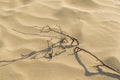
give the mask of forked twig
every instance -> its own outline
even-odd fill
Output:
[[[60,31],[58,31],[54,29],[47,25],[47,26],[42,27],[38,27],[40,31],[40,33],[46,33],[53,32],[58,34],[64,37],[50,36],[42,35],[38,34],[26,33],[18,31],[14,29],[13,30],[20,33],[30,35],[35,35],[45,37],[50,37],[51,39],[53,38],[57,38],[58,40],[59,41],[50,45],[51,44],[49,44],[51,40],[47,41],[48,43],[48,48],[41,50],[32,52],[26,55],[22,55],[21,57],[17,59],[9,60],[5,61],[7,60],[0,61],[1,62],[13,62],[24,59],[32,57],[32,58],[42,53],[44,53],[43,57],[41,58],[47,58],[52,59],[52,58],[57,56],[61,54],[62,53],[66,52],[66,50],[70,48],[71,49],[73,49],[73,52],[76,57],[78,53],[78,52],[83,51],[89,54],[101,63],[101,64],[96,66],[97,69],[99,66],[104,66],[120,74],[120,72],[110,66],[106,64],[99,58],[95,55],[87,50],[79,47],[79,43],[78,39],[75,38],[67,34],[63,33],[62,29],[59,27]],[[59,48],[63,50],[58,52],[59,53],[54,54],[53,55],[54,51],[55,48]],[[70,42],[68,39],[68,38],[71,40]],[[77,58],[76,60],[78,60]]]

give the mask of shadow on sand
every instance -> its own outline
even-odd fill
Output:
[[[84,64],[80,59],[80,58],[77,52],[74,52],[74,55],[78,63],[83,67],[85,71],[85,75],[88,76],[100,75],[104,75],[109,77],[116,78],[118,80],[120,80],[120,75],[112,73],[106,72],[105,72],[98,66],[96,66],[98,72],[94,73],[89,71]]]

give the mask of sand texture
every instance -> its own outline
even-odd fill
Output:
[[[0,80],[120,80],[120,24],[120,0],[0,0]],[[68,34],[76,38],[79,42],[79,47],[83,48],[91,52],[95,55],[105,63],[114,69],[119,72],[118,73],[104,66],[97,68],[94,66],[102,64],[90,55],[83,51],[78,52],[79,62],[74,55],[68,55],[73,53],[73,49],[69,46],[66,51],[59,55],[51,59],[41,58],[45,53],[43,52],[39,55],[35,56],[38,58],[34,59],[29,58],[23,59],[19,59],[18,61],[8,62],[1,62],[4,60],[8,60],[17,59],[24,55],[32,52],[33,51],[37,51],[45,49],[48,47],[47,41],[51,39],[50,44],[52,44],[57,41],[57,39],[48,37],[40,36],[38,35],[42,35],[58,37],[62,37],[62,35],[53,32],[49,33],[40,33],[40,27],[48,25],[52,28],[58,31],[62,29],[63,33]],[[58,47],[57,49],[53,51],[54,54],[60,51]],[[32,35],[26,34],[22,33],[29,33]]]

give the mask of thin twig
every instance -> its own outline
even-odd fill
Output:
[[[67,34],[63,33],[63,32],[60,26],[59,27],[60,31],[58,31],[54,29],[47,25],[48,26],[40,27],[36,27],[39,28],[41,34],[42,33],[46,33],[53,32],[58,34],[64,37],[51,36],[41,35],[39,34],[27,33],[15,30],[16,29],[11,29],[13,30],[20,33],[30,35],[35,35],[43,37],[50,37],[51,39],[53,38],[57,38],[59,41],[50,45],[51,44],[49,44],[51,40],[47,41],[48,43],[48,48],[41,50],[32,52],[26,55],[22,55],[22,57],[17,59],[9,60],[5,61],[7,60],[0,61],[1,62],[13,62],[24,59],[31,57],[35,57],[36,56],[42,52],[44,52],[44,54],[43,58],[47,58],[52,59],[52,58],[57,56],[61,54],[62,53],[66,52],[66,50],[70,48],[71,49],[73,49],[74,54],[76,57],[74,58],[78,58],[75,60],[79,60],[77,59],[79,58],[77,54],[79,53],[77,52],[83,51],[89,54],[101,63],[101,64],[96,66],[96,68],[100,66],[104,66],[120,74],[120,72],[117,71],[117,70],[106,64],[99,58],[95,55],[89,51],[85,49],[79,47],[79,43],[78,39],[75,38]],[[53,55],[55,47],[56,48],[62,49],[62,51],[60,51],[57,53]],[[71,41],[71,42],[67,40],[69,39],[67,39],[68,37]]]

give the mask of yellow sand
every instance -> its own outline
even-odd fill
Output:
[[[14,31],[11,29],[15,29],[19,31],[31,33],[39,34],[39,30],[35,28],[32,27],[35,26],[39,26],[41,27],[47,25],[51,26],[53,28],[59,28],[55,25],[60,25],[63,31],[74,37],[78,39],[80,43],[80,47],[84,48],[89,51],[93,53],[107,64],[119,71],[120,71],[120,15],[120,0],[0,0],[0,60],[7,60],[16,58],[20,57],[21,52],[22,53],[28,53],[32,51],[37,50],[45,49],[47,46],[47,40],[51,38],[44,38],[39,36],[27,35],[22,34]],[[84,52],[79,52],[79,55],[80,59],[86,67],[89,72],[86,73],[85,68],[77,62],[74,56],[73,55],[69,56],[67,55],[73,53],[72,50],[69,50],[64,53],[56,57],[49,61],[45,59],[39,59],[35,60],[27,59],[23,60],[4,66],[0,66],[0,80],[119,80],[120,78],[119,74],[118,74],[111,70],[105,67],[101,67],[102,71],[97,69],[94,67],[100,63],[97,61],[92,57]],[[92,73],[96,73],[97,74],[92,74]],[[0,65],[4,64],[0,63]]]

